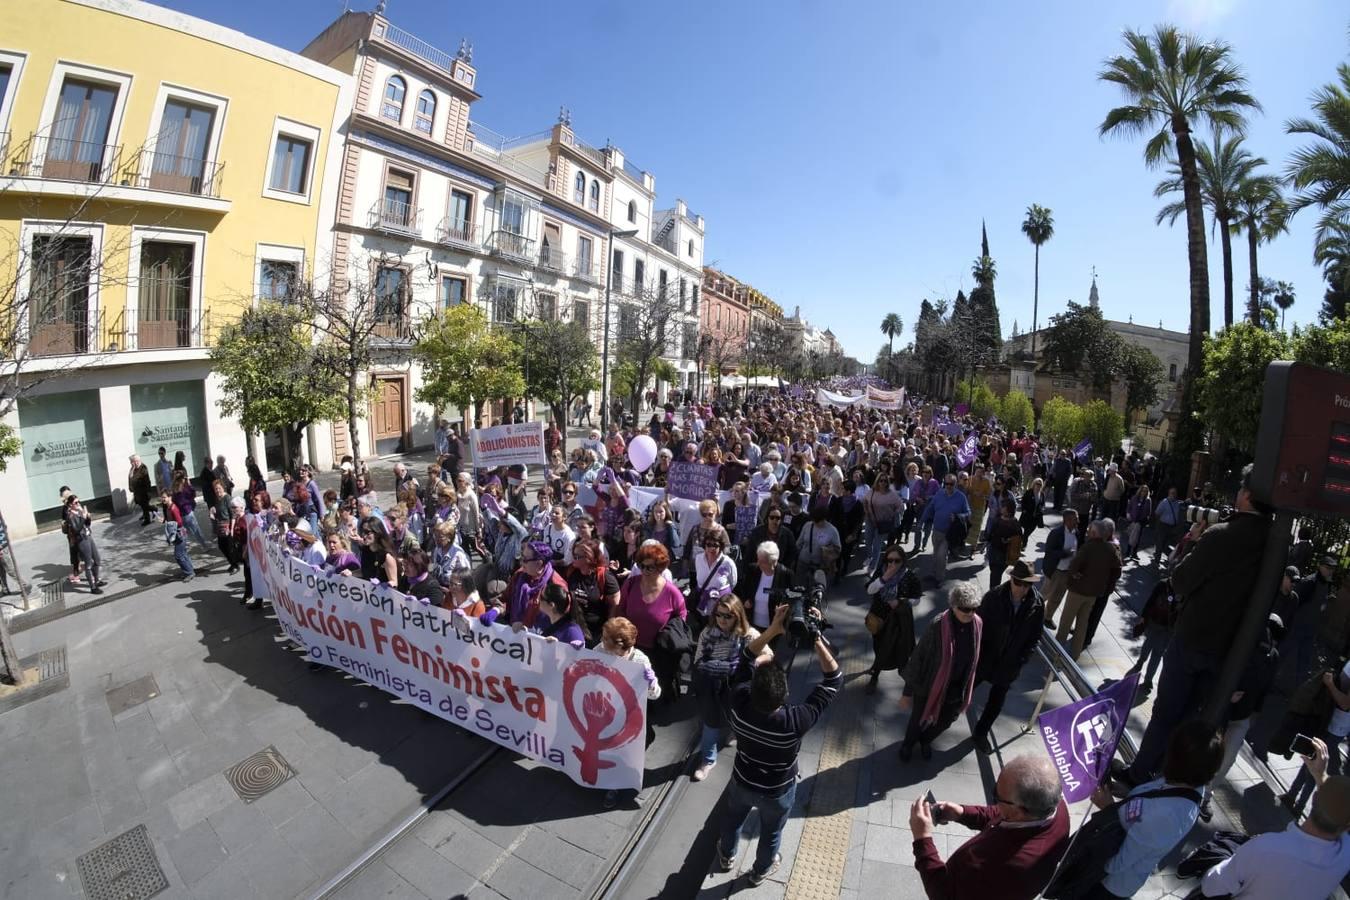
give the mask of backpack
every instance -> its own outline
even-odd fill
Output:
[[[1183,797],[1199,805],[1202,797],[1197,789],[1185,788],[1161,788],[1129,796],[1095,813],[1078,831],[1061,861],[1053,878],[1041,895],[1049,900],[1074,900],[1085,895],[1103,880],[1107,863],[1120,851],[1126,836],[1126,829],[1120,821],[1119,811],[1122,806],[1135,800],[1162,797]]]

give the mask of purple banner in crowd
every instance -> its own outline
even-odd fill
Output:
[[[691,500],[703,500],[715,497],[718,485],[718,467],[683,461],[677,461],[670,465],[667,481],[667,491],[669,496]]]
[[[976,435],[972,433],[963,442],[957,452],[957,463],[959,468],[966,468],[976,458],[978,442]]]
[[[1074,447],[1073,454],[1075,458],[1086,460],[1092,452],[1093,446],[1089,439],[1085,438]]]
[[[959,423],[948,421],[939,427],[939,430],[950,437],[960,437],[964,429]]]
[[[1065,802],[1072,804],[1088,798],[1105,775],[1125,726],[1139,679],[1139,673],[1132,673],[1102,691],[1069,705],[1041,714],[1037,720],[1041,735],[1063,783]]]
[[[953,409],[953,415],[959,418],[966,416],[969,410],[968,404],[964,403],[958,403]]]

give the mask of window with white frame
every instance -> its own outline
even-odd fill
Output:
[[[289,260],[262,259],[259,265],[259,277],[258,298],[263,301],[284,303],[293,299],[299,276],[299,266],[297,262]]]
[[[308,203],[312,192],[316,154],[321,132],[318,128],[277,116],[271,133],[267,172],[262,193],[267,198],[302,204]]]
[[[593,180],[590,189],[590,199],[589,208],[593,211],[598,211],[600,199],[600,186],[598,180]]]
[[[59,61],[53,68],[31,155],[31,165],[25,173],[33,177],[94,182],[109,181],[117,171],[123,116],[131,85],[132,76],[100,68]]]
[[[0,133],[8,132],[11,113],[26,59],[24,54],[0,51]],[[0,157],[4,156],[3,138],[0,138]]]
[[[468,282],[466,276],[454,275],[443,275],[440,280],[440,289],[439,304],[441,309],[446,309],[463,304],[467,297],[467,288]]]
[[[199,232],[152,228],[138,228],[133,231],[130,256],[130,285],[135,299],[127,309],[128,331],[136,335],[135,344],[139,349],[162,349],[201,346],[202,274],[206,235]]]
[[[590,326],[590,305],[588,301],[583,299],[576,299],[573,303],[572,319],[584,329],[589,330]]]
[[[401,76],[393,75],[387,79],[381,110],[381,116],[397,123],[400,122],[407,88],[405,80]]]
[[[557,317],[558,302],[555,294],[536,292],[535,297],[535,316],[542,321],[554,321]]]
[[[584,205],[586,188],[586,175],[582,172],[578,172],[574,182],[574,202],[580,205]]]
[[[418,96],[414,122],[415,129],[429,135],[431,135],[436,106],[436,96],[430,89],[424,89]]]

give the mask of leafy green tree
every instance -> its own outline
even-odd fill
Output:
[[[976,281],[976,286],[970,295],[967,308],[969,324],[965,324],[966,317],[959,316],[954,305],[952,318],[957,327],[970,333],[972,355],[976,366],[996,358],[1002,346],[1001,329],[994,287],[997,274],[995,261],[986,254],[973,261],[972,274]]]
[[[1121,370],[1126,344],[1120,336],[1111,330],[1099,309],[1070,301],[1065,312],[1051,317],[1042,356],[1053,366],[1063,372],[1088,376],[1097,390],[1108,390],[1116,376]]]
[[[300,436],[312,422],[339,420],[346,414],[346,379],[340,374],[333,356],[338,352],[330,342],[316,341],[308,315],[303,307],[267,303],[245,310],[239,321],[224,328],[210,354],[212,367],[221,379],[220,413],[238,419],[245,430],[259,432],[281,430],[287,433],[292,447],[301,447]]]
[[[1080,419],[1081,435],[1091,441],[1095,453],[1107,458],[1120,447],[1124,434],[1124,424],[1122,416],[1104,400],[1092,400],[1081,407]]]
[[[1258,259],[1257,248],[1260,243],[1270,241],[1278,234],[1287,230],[1288,213],[1277,180],[1270,176],[1259,175],[1247,178],[1240,186],[1236,206],[1239,218],[1233,227],[1247,232],[1250,278],[1250,291],[1248,309],[1248,319],[1255,324],[1261,324]]]
[[[967,403],[971,413],[980,419],[987,419],[991,416],[999,416],[1002,420],[1000,400],[983,378],[973,377],[956,382],[954,396],[954,403]]]
[[[1180,173],[1187,226],[1187,242],[1190,279],[1190,343],[1187,368],[1192,379],[1200,377],[1204,361],[1204,338],[1210,330],[1210,298],[1202,196],[1195,148],[1191,135],[1197,128],[1242,132],[1244,125],[1243,112],[1261,109],[1259,104],[1246,90],[1246,79],[1226,43],[1201,40],[1170,25],[1158,25],[1151,35],[1131,30],[1124,34],[1126,53],[1106,60],[1098,79],[1118,85],[1127,103],[1109,111],[1098,129],[1101,135],[1147,136],[1143,158],[1153,168],[1170,157],[1176,160]],[[1189,383],[1183,396],[1183,419],[1187,429],[1178,436],[1178,449],[1185,455],[1200,444],[1198,423],[1192,421],[1193,393]]]
[[[1039,253],[1041,246],[1050,240],[1054,233],[1054,223],[1051,209],[1034,204],[1027,208],[1026,216],[1020,228],[1034,247],[1034,283],[1033,306],[1033,325],[1031,335],[1031,352],[1034,358],[1036,350],[1036,333],[1038,325],[1039,277]]]
[[[1287,167],[1287,174],[1297,193],[1290,203],[1295,210],[1315,205],[1322,210],[1316,237],[1320,242],[1337,223],[1344,225],[1350,210],[1350,63],[1340,63],[1337,72],[1337,81],[1325,85],[1313,95],[1313,118],[1300,118],[1287,121],[1285,127],[1287,133],[1308,135],[1316,140],[1294,152]]]
[[[1218,231],[1221,244],[1224,282],[1224,326],[1231,326],[1234,317],[1232,248],[1230,227],[1236,218],[1240,190],[1244,182],[1253,175],[1257,167],[1266,164],[1266,160],[1254,156],[1242,146],[1242,135],[1224,136],[1216,131],[1210,145],[1200,144],[1195,147],[1202,200],[1214,214],[1214,228]],[[1182,193],[1183,187],[1180,167],[1175,162],[1171,165],[1169,177],[1158,184],[1154,193],[1159,198]],[[1159,225],[1165,220],[1171,225],[1186,212],[1184,201],[1175,200],[1162,207],[1155,219]]]
[[[1332,369],[1350,375],[1350,318],[1341,318],[1324,326],[1314,325],[1300,330],[1292,340],[1293,358],[1298,361]]]
[[[1160,387],[1165,375],[1163,364],[1152,351],[1139,345],[1123,344],[1120,372],[1126,387],[1126,405],[1125,417],[1128,422],[1131,414],[1135,409],[1146,409],[1159,402],[1161,396]]]
[[[1040,421],[1041,432],[1046,441],[1052,445],[1061,448],[1070,448],[1076,445],[1083,435],[1081,407],[1059,395],[1054,395],[1042,407]]]
[[[1288,358],[1290,344],[1282,333],[1265,330],[1249,322],[1240,322],[1217,335],[1206,339],[1206,359],[1202,377],[1197,382],[1197,412],[1207,424],[1224,437],[1232,447],[1249,453],[1253,451],[1260,417],[1266,368],[1274,360]]]
[[[539,321],[527,322],[516,337],[518,358],[527,361],[524,366],[526,393],[543,400],[548,404],[553,419],[563,432],[563,452],[566,453],[566,432],[567,412],[574,400],[599,388],[599,357],[587,328],[579,322],[550,319]]]
[[[424,322],[422,330],[412,348],[412,354],[422,367],[423,383],[415,391],[416,399],[439,408],[473,409],[475,423],[481,422],[483,405],[491,397],[519,397],[525,393],[525,381],[520,371],[517,343],[505,332],[491,328],[482,310],[471,304],[462,304],[441,311]]]
[[[1009,429],[1033,428],[1035,420],[1034,408],[1030,400],[1024,393],[1014,390],[1005,395],[1000,402],[1000,421]]]

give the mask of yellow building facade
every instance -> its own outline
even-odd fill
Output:
[[[248,436],[216,408],[220,389],[210,370],[209,347],[221,330],[261,297],[281,297],[297,280],[321,279],[329,261],[345,118],[352,104],[352,78],[335,69],[225,28],[136,0],[36,0],[0,4],[0,306],[0,318],[14,324],[2,345],[5,379],[21,396],[4,419],[24,438],[24,452],[0,474],[0,491],[12,535],[26,534],[54,515],[62,485],[119,510],[127,508],[128,456],[138,453],[153,471],[159,446],[171,459],[181,450],[194,474],[205,456],[224,454],[241,484],[246,452],[273,469],[288,455],[278,436]]]

